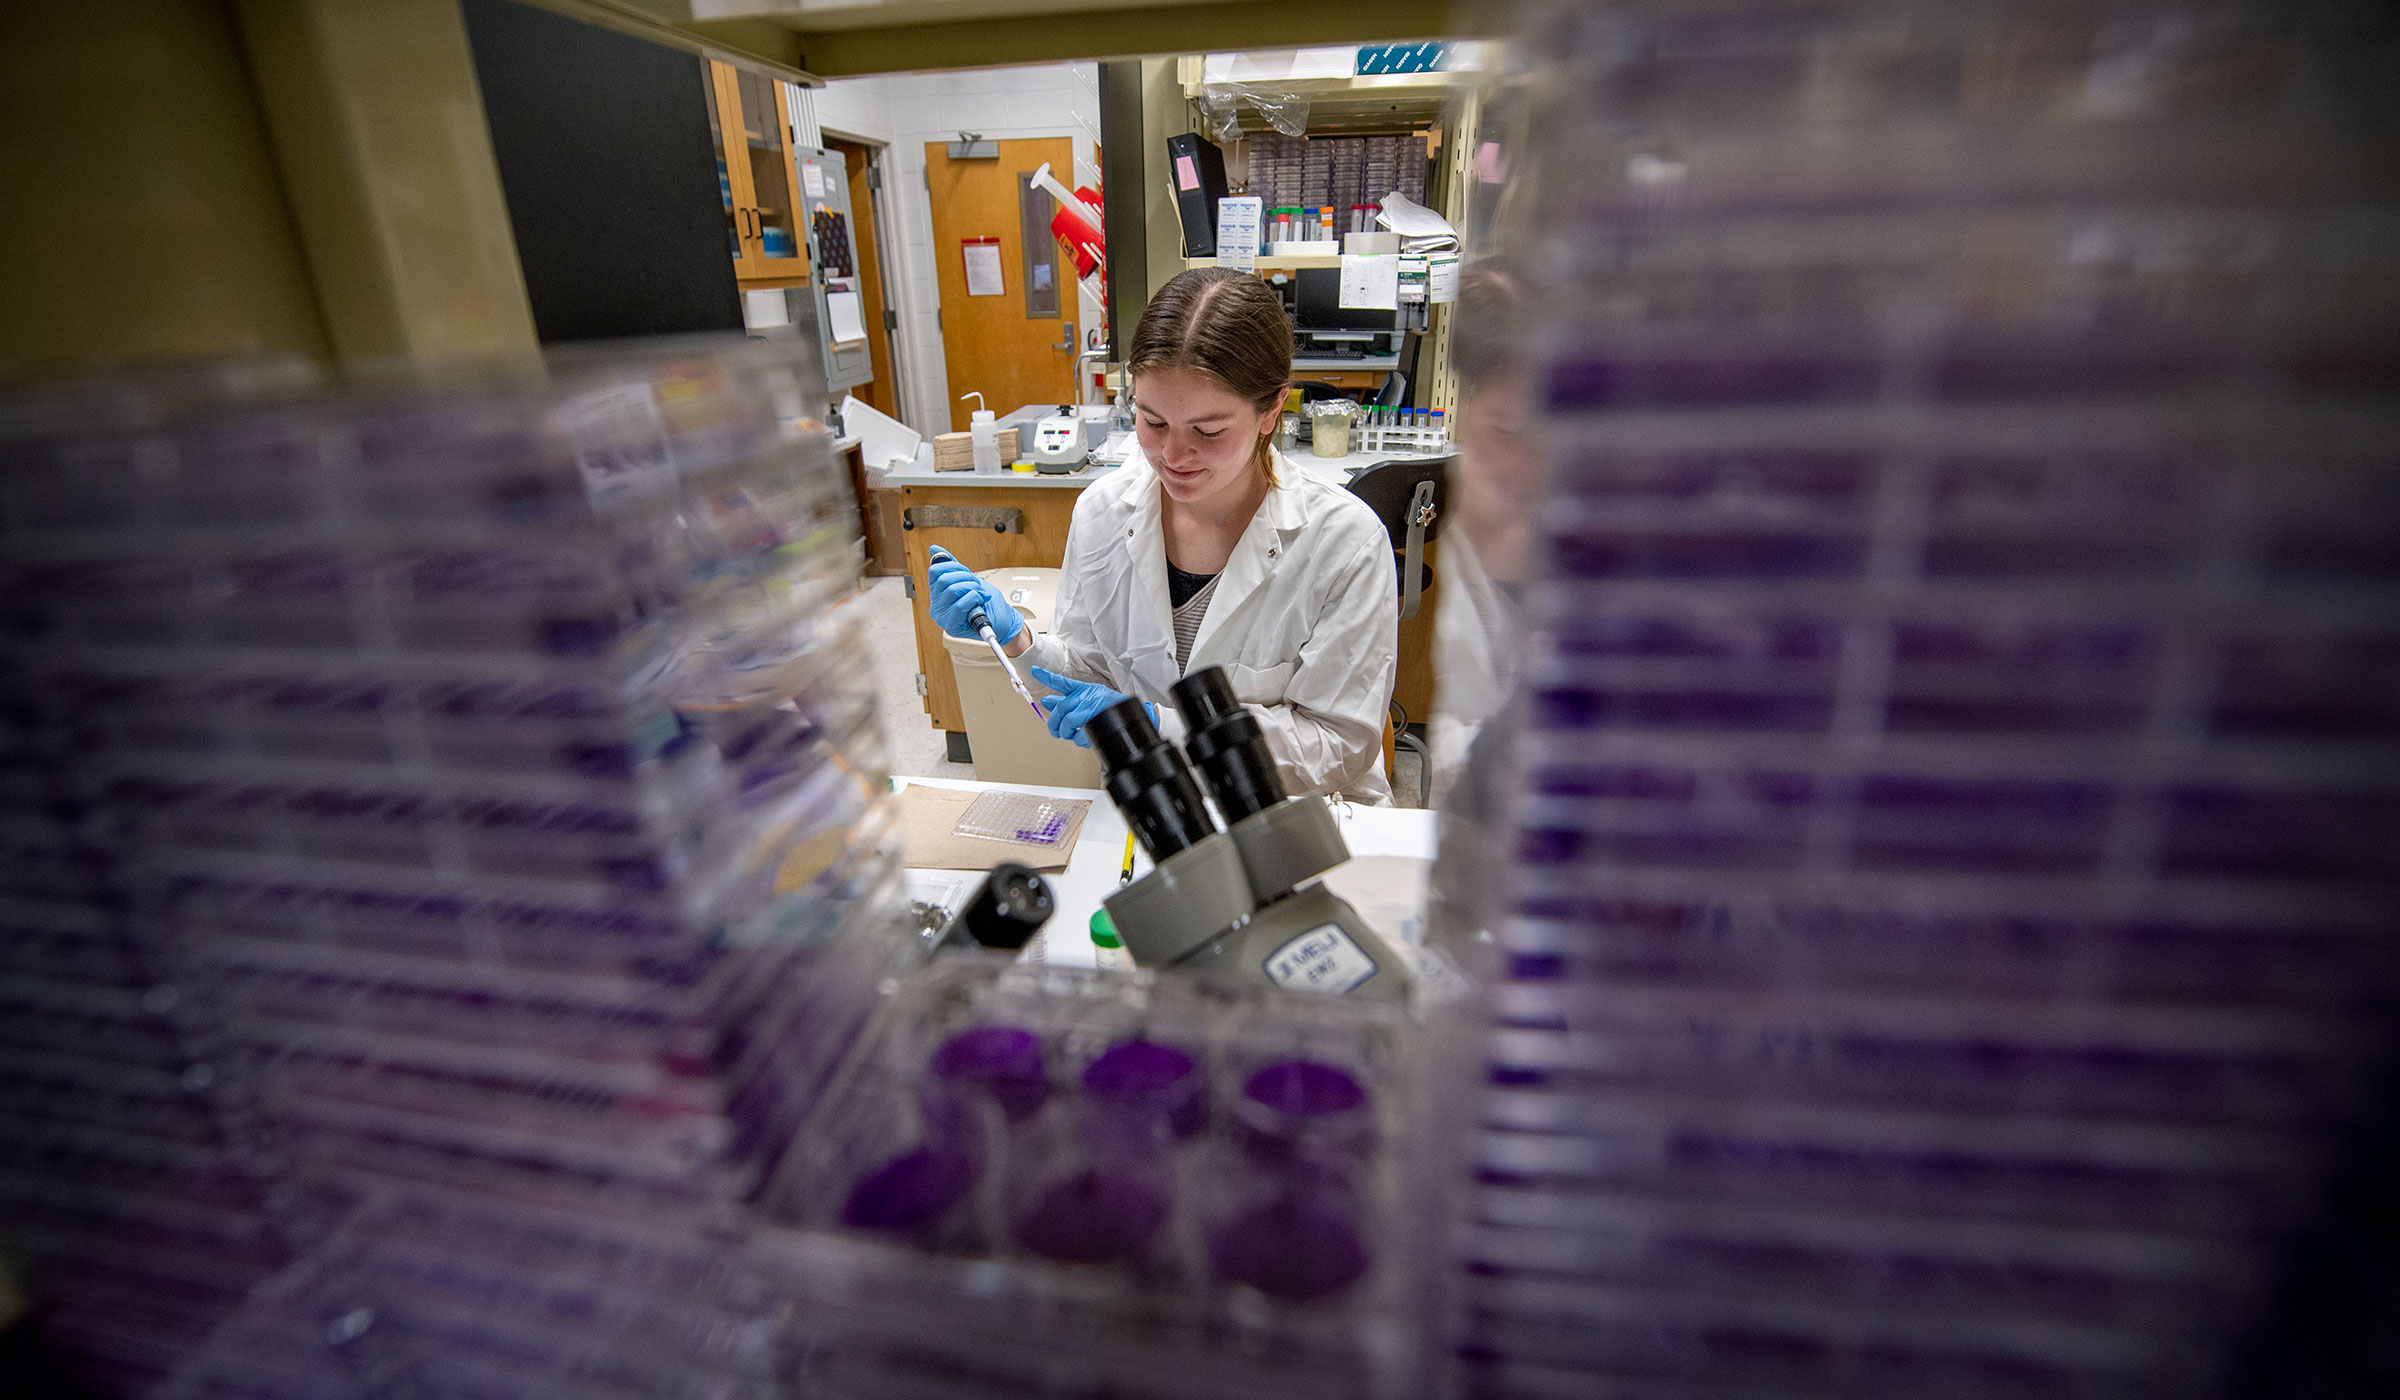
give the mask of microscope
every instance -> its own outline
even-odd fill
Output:
[[[1321,797],[1287,798],[1256,719],[1241,707],[1221,667],[1186,676],[1171,692],[1187,725],[1186,754],[1162,738],[1139,700],[1128,699],[1091,718],[1086,730],[1106,772],[1106,788],[1156,864],[1153,871],[1103,901],[1136,964],[1242,981],[1262,980],[1288,990],[1379,999],[1405,999],[1413,976],[1401,955],[1315,877],[1350,858],[1333,815]],[[1191,764],[1196,763],[1227,825],[1220,832],[1208,812]]]

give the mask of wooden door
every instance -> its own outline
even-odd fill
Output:
[[[889,416],[900,417],[886,313],[890,305],[886,297],[880,265],[879,223],[875,192],[869,181],[869,164],[877,152],[863,144],[829,139],[827,146],[845,156],[855,259],[862,284],[873,381],[856,387],[852,391],[859,399]]]
[[[1072,184],[1072,144],[1067,137],[998,141],[999,159],[951,160],[945,143],[927,143],[925,149],[953,430],[966,430],[974,402],[959,400],[962,394],[981,390],[986,407],[1003,414],[1027,404],[1072,402],[1074,396],[1073,363],[1078,348],[1080,307],[1070,261],[1055,258],[1056,317],[1029,316],[1019,178],[1047,162],[1063,184]],[[1003,291],[998,296],[968,294],[964,241],[997,238]]]
[[[797,215],[801,205],[781,82],[713,61],[709,64],[713,101],[710,110],[722,161],[721,188],[725,201],[738,280],[763,287],[797,285],[806,280],[807,263]]]

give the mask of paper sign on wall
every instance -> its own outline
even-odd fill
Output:
[[[803,161],[800,167],[806,196],[811,199],[821,199],[825,196],[826,184],[823,169],[812,161]]]
[[[1001,296],[1005,294],[1000,242],[997,238],[961,239],[968,296]]]
[[[1340,260],[1339,306],[1348,309],[1398,309],[1399,257],[1392,255],[1343,255]]]

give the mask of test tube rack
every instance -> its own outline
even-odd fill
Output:
[[[1365,421],[1352,428],[1353,452],[1377,453],[1404,452],[1439,454],[1452,450],[1447,425],[1421,426],[1406,426]]]

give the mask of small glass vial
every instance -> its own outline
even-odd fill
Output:
[[[1095,910],[1089,922],[1089,929],[1094,948],[1094,965],[1097,969],[1110,971],[1123,969],[1125,962],[1118,935],[1107,909]]]

